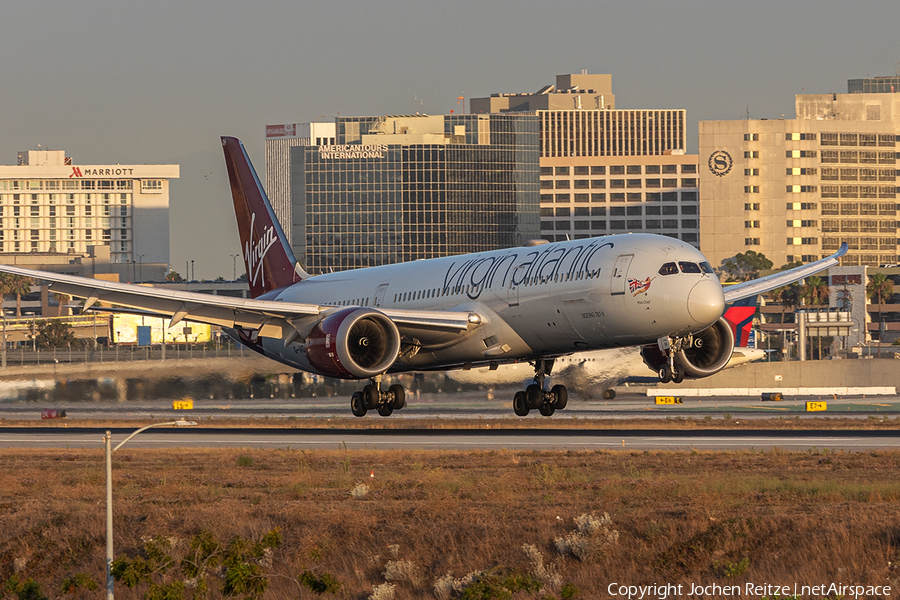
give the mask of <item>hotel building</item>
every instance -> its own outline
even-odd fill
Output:
[[[714,267],[741,252],[752,250],[766,255],[776,267],[796,261],[809,262],[837,251],[841,242],[848,242],[850,250],[840,263],[845,266],[892,264],[900,261],[898,248],[897,195],[897,162],[900,125],[900,95],[888,93],[809,94],[796,96],[796,119],[717,121],[700,122],[699,152],[703,160],[700,178],[700,246]]]
[[[71,255],[94,255],[93,247],[108,246],[110,264],[169,263],[169,180],[179,177],[179,165],[76,165],[61,149],[18,152],[18,165],[0,167],[0,254],[40,253]],[[9,264],[22,264],[22,260],[0,257]]]

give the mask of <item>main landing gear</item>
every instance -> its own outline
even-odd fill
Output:
[[[381,416],[386,417],[391,415],[393,411],[402,409],[406,406],[405,391],[402,385],[396,384],[389,387],[387,391],[381,391],[381,375],[372,379],[370,384],[365,386],[362,391],[353,392],[351,399],[351,411],[354,416],[361,417],[365,416],[368,410],[376,410]]]
[[[548,391],[543,389],[545,377],[550,375],[554,361],[539,359],[535,363],[535,372],[534,382],[523,391],[516,392],[513,402],[513,408],[516,415],[521,416],[527,416],[532,409],[538,409],[542,416],[551,416],[555,411],[564,409],[567,404],[567,391],[564,385],[555,385]]]

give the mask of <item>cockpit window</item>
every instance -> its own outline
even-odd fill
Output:
[[[683,261],[678,263],[683,273],[701,273],[700,267],[696,263],[688,262],[683,262]]]
[[[678,273],[678,268],[674,262],[669,262],[661,266],[658,272],[661,275],[670,275]]]
[[[705,262],[700,263],[701,270],[705,273],[711,274],[715,273],[709,262],[703,261]]]

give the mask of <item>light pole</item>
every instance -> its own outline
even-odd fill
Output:
[[[138,256],[137,254],[138,260],[138,281],[142,281],[142,259],[144,255],[145,254],[139,254]]]
[[[107,429],[104,439],[106,466],[106,549],[107,553],[106,566],[107,592],[107,600],[114,600],[114,582],[111,572],[111,564],[113,560],[113,523],[112,500],[112,475],[111,454],[138,434],[148,429],[163,426],[192,426],[198,424],[193,421],[187,421],[183,420],[152,424],[138,429],[118,444],[115,448],[111,448],[111,432]]]
[[[236,281],[236,258],[241,255],[237,254],[233,254],[229,256],[231,256],[233,260],[233,280],[231,281]]]

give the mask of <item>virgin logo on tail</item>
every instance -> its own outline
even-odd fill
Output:
[[[276,243],[277,239],[274,227],[266,227],[259,239],[253,246],[249,240],[245,245],[245,253],[244,257],[247,265],[251,285],[255,286],[263,267],[263,260],[271,247]],[[256,214],[254,212],[251,218],[249,239],[252,240],[255,227]]]

